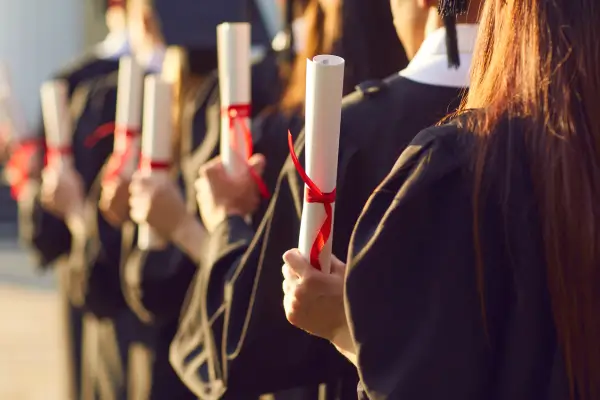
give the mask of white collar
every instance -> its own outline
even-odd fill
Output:
[[[417,53],[406,68],[400,72],[400,75],[415,82],[436,86],[460,88],[465,88],[469,87],[470,79],[470,70],[473,52],[478,30],[479,28],[477,24],[459,24],[456,26],[460,61],[460,66],[456,69],[448,67],[446,44],[446,33],[445,28],[440,28],[428,35],[419,49]]]
[[[138,52],[134,54],[136,60],[139,64],[147,73],[156,74],[161,72],[166,51],[164,46],[155,46],[151,51],[143,52]]]
[[[113,59],[115,60],[130,53],[130,49],[127,31],[120,31],[118,32],[110,32],[103,41],[96,46],[96,54],[102,59]]]

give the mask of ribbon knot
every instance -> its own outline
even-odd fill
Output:
[[[318,203],[324,206],[326,217],[317,234],[310,251],[310,264],[318,270],[322,270],[319,259],[319,256],[325,246],[331,235],[333,220],[333,209],[332,205],[336,199],[336,189],[330,192],[323,192],[310,178],[302,167],[294,150],[293,142],[293,138],[290,132],[288,132],[288,146],[290,151],[290,155],[296,169],[306,186],[305,194],[305,198],[308,203]]]
[[[251,131],[246,123],[246,119],[251,117],[251,104],[235,104],[222,109],[221,114],[228,118],[229,123],[228,125],[231,148],[235,151],[232,152],[237,156],[242,153],[237,140],[236,129],[236,123],[241,127],[244,138],[245,145],[246,161],[253,155],[253,143]],[[268,199],[270,197],[270,193],[263,179],[246,163],[250,175],[257,186],[261,195],[264,199]]]

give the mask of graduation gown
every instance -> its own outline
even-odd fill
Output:
[[[478,139],[472,133],[459,130],[455,124],[433,128],[419,134],[369,200],[354,231],[348,263],[346,290],[347,311],[357,348],[359,369],[365,391],[361,394],[363,399],[432,399],[436,398],[517,400],[536,399],[565,400],[569,398],[568,383],[554,325],[548,288],[542,235],[524,141],[524,128],[518,121],[504,121],[493,135],[494,156],[486,159],[478,208],[478,230],[483,258],[482,273],[478,275],[474,239],[474,147]],[[479,277],[483,288],[482,297],[478,290]]]
[[[59,270],[61,290],[70,309],[68,324],[71,332],[73,357],[72,368],[77,376],[75,391],[79,394],[83,387],[93,386],[97,376],[93,376],[99,370],[95,364],[90,372],[90,363],[97,359],[82,347],[88,347],[83,338],[83,325],[90,325],[82,320],[83,316],[81,307],[85,305],[86,295],[85,281],[86,259],[78,249],[78,244],[72,240],[71,234],[63,221],[51,215],[42,208],[39,199],[39,183],[31,183],[33,186],[30,194],[19,199],[20,236],[28,245],[41,265],[50,265],[62,257],[65,261]],[[114,119],[116,96],[116,75],[113,75],[112,84],[107,84],[109,77],[99,77],[79,84],[71,97],[71,114],[75,122],[72,147],[75,168],[82,177],[85,192],[88,198],[93,191],[93,184],[107,156],[112,151],[112,137],[106,137],[93,146],[88,145],[87,139],[94,133],[97,127]]]
[[[304,185],[289,158],[283,167],[265,216],[256,231],[240,218],[229,218],[210,237],[209,248],[211,260],[200,272],[202,279],[197,279],[194,290],[198,300],[186,312],[204,318],[204,326],[191,317],[182,324],[172,347],[185,376],[210,393],[211,388],[220,386],[229,393],[262,393],[323,382],[335,382],[346,376],[342,398],[355,398],[356,376],[353,367],[326,341],[313,337],[290,325],[284,315],[280,268],[282,253],[297,246]],[[420,84],[395,75],[384,82],[374,81],[361,85],[358,91],[345,99],[342,116],[336,210],[333,239],[334,254],[345,258],[352,229],[368,196],[387,173],[400,153],[418,131],[434,123],[458,106],[461,90]],[[304,137],[302,132],[296,141],[296,151],[302,160]],[[288,132],[278,132],[283,143]],[[287,155],[287,146],[276,150]]]

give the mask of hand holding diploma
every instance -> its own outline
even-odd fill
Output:
[[[313,267],[329,274],[331,250],[339,142],[344,66],[344,60],[338,56],[322,55],[307,61],[305,129],[305,148],[306,172],[301,166],[294,152],[291,134],[289,138],[290,153],[297,169],[306,185],[306,195],[304,201],[299,240],[299,249]]]
[[[151,177],[155,180],[165,180],[170,179],[169,174],[172,154],[172,134],[173,130],[172,121],[172,85],[156,74],[145,79],[144,118],[142,141],[142,154],[139,166],[139,177]],[[143,250],[159,249],[166,246],[164,239],[156,232],[152,230],[148,224],[143,223],[139,225],[138,240],[138,247]],[[151,203],[149,198],[142,199],[136,196],[139,202]],[[133,208],[138,206],[134,203],[130,203]],[[137,218],[137,214],[131,216]]]
[[[11,187],[11,195],[17,201],[30,180],[39,178],[42,167],[42,156],[43,138],[32,138],[32,133],[28,128],[20,106],[14,93],[8,69],[4,66],[0,66],[0,159],[8,159],[4,169],[6,178]]]
[[[259,175],[254,174],[253,169],[248,167],[248,161],[253,153],[252,135],[250,130],[251,102],[250,24],[246,23],[222,23],[217,28],[217,44],[219,65],[218,69],[219,77],[221,108],[221,126],[220,151],[223,165],[229,174],[234,177],[246,173],[250,173],[263,198],[268,198],[270,194],[266,186]]]
[[[114,150],[108,161],[102,181],[102,190],[99,204],[99,208],[109,223],[117,227],[121,226],[127,219],[129,215],[129,185],[138,161],[142,106],[143,70],[132,57],[122,57],[119,66],[116,121],[114,128]]]
[[[211,233],[223,221],[229,216],[237,215],[242,217],[253,214],[260,204],[260,194],[253,178],[249,172],[243,171],[238,176],[230,176],[220,156],[201,166],[199,177],[195,184],[197,202],[202,220],[206,229]],[[254,175],[261,176],[265,167],[265,158],[259,154],[254,154],[248,161],[249,168],[252,169]]]
[[[42,173],[41,202],[48,210],[63,218],[73,233],[81,233],[84,216],[84,196],[82,180],[78,173],[74,168],[71,152],[72,134],[72,124],[68,104],[66,82],[58,80],[45,83],[41,88],[42,106],[46,135],[47,151],[47,163]]]

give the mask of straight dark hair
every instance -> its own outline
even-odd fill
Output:
[[[600,399],[600,22],[600,3],[596,0],[487,0],[484,5],[478,47],[475,52],[471,86],[463,109],[482,109],[482,113],[473,113],[467,127],[478,134],[483,145],[478,150],[476,165],[476,194],[481,189],[484,165],[494,151],[494,147],[486,145],[500,122],[506,118],[526,120],[525,141],[529,158],[534,191],[539,208],[547,268],[548,285],[558,339],[563,353],[570,386],[571,399]],[[475,197],[475,239],[477,248],[479,241],[478,201]],[[479,275],[483,274],[481,261]]]

